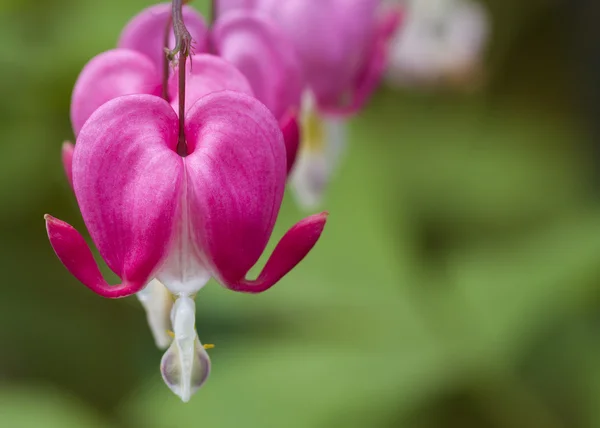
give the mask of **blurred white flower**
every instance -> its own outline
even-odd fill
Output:
[[[296,162],[291,172],[290,181],[294,194],[299,205],[306,209],[313,209],[320,204],[333,173],[338,164],[346,144],[346,136],[347,118],[318,111],[311,93],[307,92],[303,99],[302,112],[302,142]]]
[[[416,85],[433,86],[446,84],[464,86],[475,84],[481,77],[481,62],[490,32],[490,22],[487,12],[481,4],[470,0],[411,0],[403,3],[406,8],[403,22],[390,44],[387,78],[390,83],[401,86],[412,86]]]

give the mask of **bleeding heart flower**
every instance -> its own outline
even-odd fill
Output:
[[[117,48],[103,53],[95,57],[84,67],[74,87],[71,106],[71,117],[74,131],[76,135],[94,111],[108,101],[120,96],[132,94],[160,95],[162,91],[165,61],[164,42],[165,29],[170,18],[171,8],[169,4],[161,4],[146,9],[131,20],[123,31]],[[273,76],[278,83],[271,92],[263,89],[263,98],[270,100],[272,106],[281,117],[281,126],[285,137],[287,158],[287,171],[291,169],[296,157],[299,139],[299,129],[296,117],[298,103],[293,95],[294,91],[300,94],[301,86],[294,81],[299,79],[296,65],[290,57],[292,49],[281,48],[282,42],[273,41],[274,54],[268,56],[269,37],[259,37],[276,32],[258,19],[231,21],[223,26],[223,36],[216,38],[225,46],[224,51],[236,60],[235,45],[226,41],[235,38],[235,34],[248,28],[256,30],[259,40],[251,46],[261,46],[260,42],[268,47],[257,53],[263,56],[262,64],[278,67],[277,54],[281,55],[281,65]],[[251,85],[241,72],[230,63],[213,55],[195,55],[187,65],[186,86],[186,111],[203,95],[226,89],[254,95]],[[147,313],[148,321],[157,346],[162,349],[168,347],[170,339],[167,333],[172,328],[168,314],[173,302],[164,286],[156,279],[137,295]],[[207,29],[203,19],[196,11],[187,6],[183,8],[185,22],[196,43],[196,48],[207,50]],[[173,73],[169,79],[166,94],[175,109],[178,102],[178,73]],[[68,142],[63,145],[63,163],[68,180],[72,184],[71,164],[74,146]],[[260,88],[260,79],[269,80],[269,67],[262,66],[261,73],[252,75],[256,87]],[[282,72],[288,74],[291,79],[287,97],[279,97],[283,78]],[[170,46],[175,44],[174,37],[171,33]],[[252,70],[246,65],[246,70],[250,75]],[[268,63],[263,59],[273,58]],[[279,114],[285,110],[287,114]]]
[[[157,95],[161,94],[162,78],[156,66],[144,54],[128,49],[116,49],[102,53],[95,57],[85,66],[76,83],[72,98],[71,113],[76,134],[95,110],[106,102],[119,96],[130,94],[144,94]],[[247,80],[233,65],[217,57],[210,55],[197,55],[192,57],[193,67],[188,62],[186,92],[186,106],[187,110],[196,100],[209,93],[229,89],[252,95],[253,93]],[[146,311],[150,327],[157,345],[162,349],[167,348],[171,340],[166,331],[172,330],[169,317],[164,314],[173,305],[173,299],[165,297],[167,293],[158,280],[154,280],[147,288],[138,293],[138,297]],[[72,186],[72,161],[74,146],[66,142],[63,146],[62,159],[67,177]],[[170,77],[168,86],[172,107],[177,108],[178,98],[177,73]],[[297,149],[298,134],[287,133],[286,142],[290,144],[290,152],[295,154],[289,161],[293,163]],[[295,121],[295,116],[289,120]]]
[[[163,377],[172,390],[186,402],[208,375],[209,360],[194,331],[194,303],[190,298],[206,284],[211,276],[231,290],[253,293],[266,291],[305,257],[319,237],[326,221],[326,213],[311,216],[292,227],[280,241],[256,280],[244,278],[264,250],[271,234],[283,196],[287,165],[285,144],[277,122],[267,108],[255,99],[243,93],[225,90],[201,97],[185,114],[185,133],[189,155],[184,158],[177,154],[178,117],[167,101],[152,95],[129,95],[116,98],[104,104],[93,113],[80,131],[72,159],[73,188],[86,226],[103,259],[121,279],[121,284],[112,287],[104,280],[84,239],[71,225],[46,215],[49,239],[58,257],[69,271],[96,294],[112,298],[124,297],[140,291],[155,277],[175,295],[180,296],[171,313],[175,339],[163,358],[162,369]]]

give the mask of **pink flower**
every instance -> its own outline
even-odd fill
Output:
[[[308,87],[313,93],[319,107],[334,112],[342,114],[354,113],[362,107],[378,84],[385,69],[386,59],[387,43],[400,22],[400,16],[397,9],[378,10],[379,0],[257,0],[251,1],[229,0],[220,0],[219,10],[225,18],[232,11],[241,10],[261,12],[273,20],[292,43],[301,60]]]
[[[295,51],[294,47],[285,34],[276,23],[259,13],[243,11],[235,11],[218,18],[214,24],[211,34],[212,47],[215,54],[232,63],[244,74],[251,84],[255,96],[269,108],[276,118],[280,119],[291,111],[298,111],[305,83],[300,60]]]
[[[195,331],[194,296],[212,277],[231,290],[252,293],[265,292],[306,256],[317,241],[326,222],[327,213],[316,214],[297,223],[282,238],[256,280],[245,279],[249,270],[257,261],[269,241],[282,200],[287,174],[294,162],[299,138],[297,115],[302,84],[295,57],[276,40],[279,31],[259,17],[232,17],[217,26],[211,40],[214,49],[232,62],[212,55],[195,55],[187,62],[185,104],[182,112],[187,154],[181,157],[177,151],[180,121],[174,109],[178,104],[178,72],[170,76],[164,91],[164,63],[155,52],[163,52],[162,46],[170,5],[157,5],[136,16],[124,30],[118,48],[96,56],[85,66],[74,88],[71,113],[77,144],[64,143],[62,155],[65,171],[74,190],[86,226],[103,260],[122,280],[116,287],[106,283],[83,237],[71,225],[46,214],[45,218],[50,242],[59,259],[75,277],[94,292],[110,299],[136,294],[148,312],[148,320],[159,348],[169,345],[165,326],[172,326],[174,338],[162,359],[161,371],[166,384],[186,402],[208,377],[211,362]],[[207,40],[203,21],[187,9],[186,24],[203,42]],[[263,55],[262,62],[246,58],[240,48],[244,44]],[[168,300],[169,292],[178,297],[173,306]],[[272,85],[260,81],[272,77]],[[254,97],[258,94],[268,105]]]
[[[223,91],[201,97],[186,113],[185,130],[189,155],[183,158],[175,152],[178,130],[177,115],[166,101],[153,95],[133,95],[118,97],[104,104],[93,113],[80,131],[72,159],[73,186],[86,226],[103,259],[122,281],[118,286],[111,286],[103,279],[90,251],[79,232],[63,221],[46,215],[48,235],[58,257],[73,275],[94,292],[109,298],[124,297],[140,291],[151,279],[158,278],[174,295],[191,296],[201,289],[211,276],[231,290],[253,293],[266,291],[298,263],[316,243],[325,223],[326,213],[311,216],[292,227],[280,241],[256,280],[244,278],[264,250],[271,234],[282,199],[286,178],[286,150],[278,123],[266,107],[252,97],[239,92]],[[191,374],[176,377],[188,380],[186,385],[170,386],[189,399]],[[177,342],[177,337],[165,357],[171,362]]]
[[[401,21],[400,8],[379,9],[379,0],[219,0],[219,19],[225,20],[236,13],[249,15],[261,13],[276,25],[293,47],[300,60],[305,82],[301,111],[302,121],[302,139],[297,160],[290,178],[297,199],[301,206],[311,209],[320,203],[345,146],[347,119],[362,109],[379,83],[387,64],[388,43]]]
[[[153,277],[169,272],[176,276],[180,285],[195,290],[181,274],[181,267],[195,267],[214,276],[227,287],[237,291],[260,292],[269,288],[297,263],[316,242],[325,218],[323,213],[299,223],[285,236],[257,280],[249,281],[243,278],[263,251],[271,233],[283,194],[286,170],[286,154],[281,131],[273,117],[264,106],[249,96],[231,91],[222,91],[202,97],[186,114],[186,133],[190,155],[183,158],[175,153],[177,118],[172,108],[163,99],[148,95],[124,96],[110,101],[94,112],[80,133],[73,157],[73,186],[86,224],[105,261],[124,280],[121,285],[112,288],[102,278],[85,243],[74,229],[61,221],[48,217],[50,239],[59,257],[74,276],[95,292],[106,297],[123,297],[138,291]]]

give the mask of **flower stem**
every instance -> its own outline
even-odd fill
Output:
[[[169,69],[170,61],[167,52],[163,59],[163,67],[162,94],[162,98],[169,102],[170,100],[170,96],[168,86],[169,77],[170,73],[170,67]],[[166,51],[169,45],[172,25],[172,17],[169,15],[166,26],[163,43]]]
[[[183,19],[182,8],[184,0],[172,0],[172,20],[173,30],[175,34],[176,44],[173,50],[167,51],[167,59],[172,62],[175,58],[175,55],[179,54],[178,59],[179,71],[178,69],[179,77],[178,81],[179,83],[179,134],[177,148],[177,153],[182,156],[187,156],[187,147],[185,139],[184,127],[185,107],[186,60],[191,50],[192,38],[184,23]]]
[[[216,19],[217,11],[217,0],[211,0],[210,18],[209,27],[212,27]]]

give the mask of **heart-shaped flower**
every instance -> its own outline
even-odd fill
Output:
[[[72,226],[46,215],[48,235],[58,257],[72,274],[94,292],[109,298],[124,297],[140,291],[155,277],[174,294],[182,297],[193,296],[212,277],[231,290],[253,293],[266,291],[299,262],[317,242],[326,220],[326,213],[314,215],[296,224],[282,238],[256,280],[244,278],[264,250],[272,232],[283,196],[287,165],[285,144],[277,121],[266,107],[250,95],[224,90],[201,97],[185,114],[185,130],[189,156],[177,155],[178,117],[168,102],[154,95],[129,95],[116,98],[104,104],[93,113],[80,131],[72,159],[73,188],[86,226],[103,259],[122,281],[118,286],[111,286],[104,280],[84,239]],[[175,339],[163,359],[163,378],[185,402],[208,375],[208,357],[195,336],[188,333],[193,330],[193,301],[188,299],[172,309]]]

